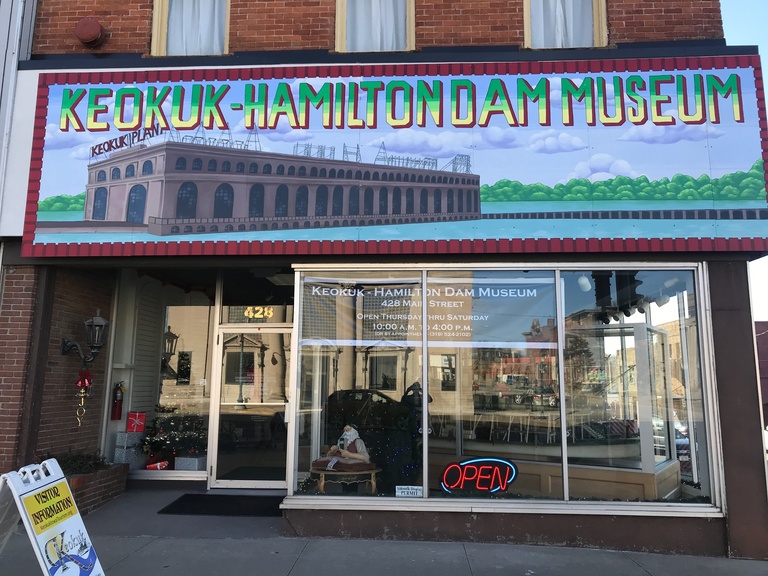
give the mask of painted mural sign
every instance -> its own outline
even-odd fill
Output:
[[[756,91],[757,57],[686,59],[679,68],[660,61],[611,62],[448,64],[134,71],[40,75],[36,147],[34,151],[24,243],[27,255],[315,253],[320,246],[343,242],[357,252],[381,251],[379,244],[421,246],[422,251],[465,252],[499,243],[538,241],[537,251],[586,251],[585,241],[743,238],[766,239],[760,220],[766,207],[766,183],[759,120],[763,94]],[[732,210],[748,213],[736,223]]]

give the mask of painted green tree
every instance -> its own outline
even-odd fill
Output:
[[[557,184],[553,187],[538,183],[525,185],[517,181],[502,179],[492,185],[482,185],[480,190],[482,202],[581,201],[618,201],[625,200],[672,201],[704,200],[725,201],[766,200],[766,186],[763,160],[759,159],[748,172],[737,172],[713,179],[706,175],[696,177],[680,174],[651,182],[645,175],[634,179],[624,176],[592,183],[587,179],[573,179],[564,184]]]
[[[60,195],[47,198],[38,203],[38,211],[83,211],[85,202],[85,192],[77,195]]]

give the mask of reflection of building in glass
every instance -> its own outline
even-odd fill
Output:
[[[91,224],[102,221],[107,228],[114,230],[117,222],[135,227],[146,225],[149,233],[159,235],[340,227],[471,220],[480,217],[479,176],[468,173],[363,163],[170,141],[152,146],[141,146],[115,152],[109,158],[90,164],[85,206],[85,219]]]

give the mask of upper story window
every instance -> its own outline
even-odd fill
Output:
[[[336,37],[336,50],[342,52],[412,51],[415,47],[415,0],[337,0]]]
[[[607,45],[607,30],[605,0],[527,0],[525,4],[528,24],[525,31],[525,46],[535,49],[599,47]]]
[[[217,55],[225,54],[227,50],[227,38],[229,11],[229,0],[154,0],[153,24],[151,53],[155,56],[167,56]]]

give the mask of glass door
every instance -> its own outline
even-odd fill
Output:
[[[212,409],[211,428],[216,434],[209,452],[213,454],[211,487],[254,488],[286,488],[287,425],[285,420],[288,398],[287,389],[290,343],[290,331],[286,328],[244,327],[219,331],[216,350],[219,364],[216,396],[219,402]]]

